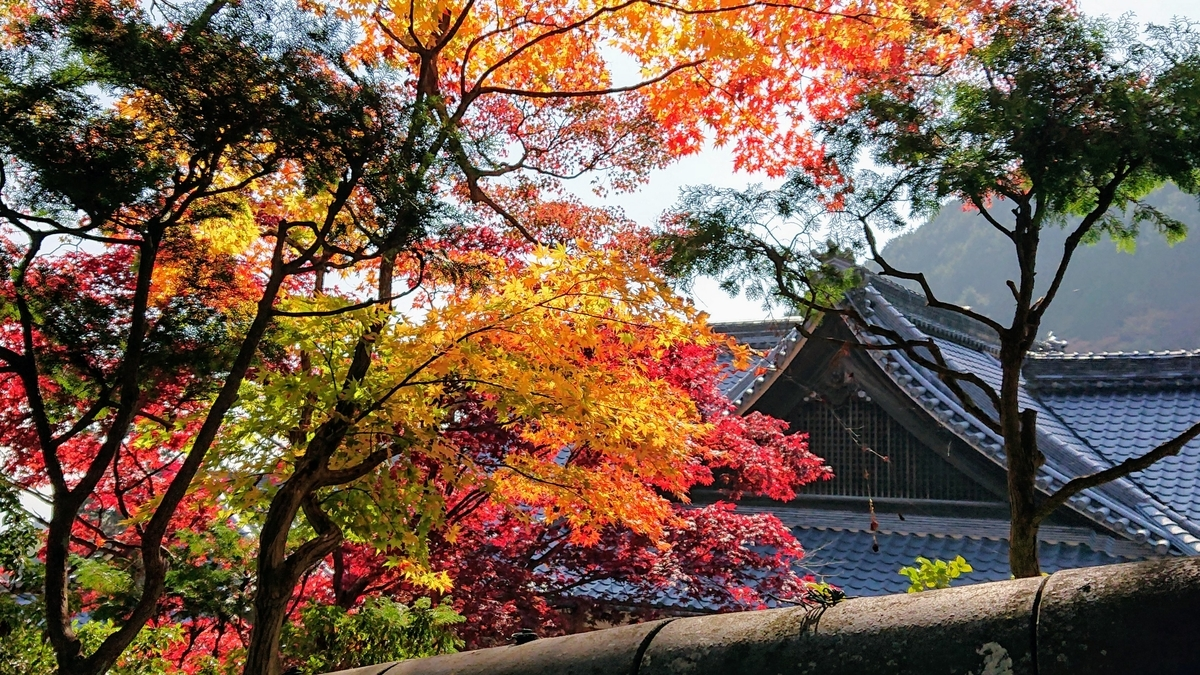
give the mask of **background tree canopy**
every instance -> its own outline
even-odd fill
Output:
[[[1118,247],[1110,239],[1079,249],[1065,278],[1064,290],[1044,318],[1042,338],[1049,332],[1067,341],[1070,352],[1200,349],[1200,298],[1193,289],[1200,288],[1200,237],[1193,235],[1172,246],[1156,233],[1142,232],[1134,249]],[[933,289],[946,301],[968,306],[996,319],[1010,318],[1012,302],[1003,281],[1016,276],[1016,262],[1009,250],[1012,245],[972,210],[964,210],[958,202],[948,205],[926,224],[887,243],[883,256],[900,269],[923,270]],[[1144,201],[1186,224],[1192,234],[1200,230],[1200,211],[1194,198],[1169,185],[1148,196]],[[1050,250],[1060,250],[1072,223],[1065,228],[1045,228],[1043,243]],[[1043,278],[1052,274],[1051,259],[1042,259],[1038,275]]]

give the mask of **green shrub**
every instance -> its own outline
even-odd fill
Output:
[[[906,592],[913,593],[931,589],[949,588],[952,581],[962,575],[973,571],[971,565],[961,556],[957,556],[951,561],[936,560],[932,561],[924,557],[916,557],[917,567],[904,567],[899,570],[899,574],[906,576],[910,581],[910,586]]]
[[[288,660],[307,674],[323,673],[401,660],[455,652],[462,644],[451,628],[466,619],[453,610],[448,597],[435,606],[429,598],[419,598],[411,607],[385,598],[370,598],[357,610],[347,611],[336,606],[312,604],[303,609],[300,623],[285,628],[283,651]]]

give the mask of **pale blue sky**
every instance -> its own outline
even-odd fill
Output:
[[[710,148],[702,153],[686,158],[667,168],[654,172],[648,184],[635,193],[608,195],[602,199],[590,194],[586,185],[580,185],[579,190],[587,201],[620,206],[631,217],[643,224],[652,224],[665,209],[673,204],[681,188],[688,185],[708,184],[726,187],[741,188],[753,183],[768,183],[766,176],[733,172],[731,153],[721,148]],[[1133,11],[1139,22],[1167,23],[1174,15],[1200,19],[1200,4],[1194,0],[1078,0],[1083,12],[1094,15],[1105,14],[1114,16]],[[740,298],[731,298],[718,288],[715,283],[702,280],[696,286],[693,295],[698,307],[710,313],[712,320],[723,321],[764,318],[767,314],[757,303]]]

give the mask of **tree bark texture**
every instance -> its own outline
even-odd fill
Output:
[[[1009,556],[1011,573],[1017,578],[1040,576],[1037,538],[1039,523],[1036,517],[1036,473],[1042,462],[1042,455],[1037,446],[1037,414],[1034,409],[1021,410],[1018,419],[1017,443],[1006,443],[1006,452],[1008,460],[1008,490],[1010,502],[1010,529]]]
[[[384,460],[374,453],[349,471],[330,471],[328,463],[351,429],[351,420],[359,411],[358,406],[347,398],[338,402],[334,410],[315,431],[295,469],[272,499],[259,539],[257,566],[258,584],[254,599],[254,617],[244,670],[244,675],[279,675],[281,671],[281,635],[295,587],[304,573],[338,548],[343,540],[342,531],[320,508],[316,492],[324,487],[349,482],[369,471]],[[372,344],[383,327],[381,323],[373,326],[358,342],[344,381],[346,388],[361,381],[370,369]],[[298,546],[290,555],[287,551],[288,537],[301,509],[318,535]],[[394,271],[393,254],[385,253],[381,258],[378,297],[382,303],[391,297]]]

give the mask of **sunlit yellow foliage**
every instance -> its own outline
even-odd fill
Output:
[[[268,375],[243,387],[242,423],[229,437],[223,459],[234,477],[230,492],[247,507],[270,494],[272,488],[257,477],[272,474],[282,478],[305,445],[282,442],[301,423],[302,407],[311,406],[320,417],[329,415],[340,398],[353,397],[361,411],[331,468],[352,467],[383,445],[395,448],[394,459],[354,484],[327,497],[322,503],[353,539],[419,554],[429,531],[440,526],[444,499],[434,483],[482,488],[498,501],[534,508],[529,517],[566,520],[581,540],[590,539],[603,525],[618,523],[657,537],[672,517],[669,502],[654,489],[681,496],[688,482],[682,471],[700,459],[695,441],[708,431],[690,399],[648,371],[644,364],[666,354],[671,345],[690,341],[704,343],[717,339],[697,322],[696,312],[661,283],[647,267],[618,252],[593,250],[581,242],[574,253],[564,248],[538,248],[525,265],[479,255],[474,262],[490,283],[481,287],[449,287],[424,306],[394,313],[379,307],[330,316],[286,319],[284,328],[289,349],[313,355],[310,371]],[[451,433],[459,406],[470,395],[496,411],[497,421],[519,430],[531,450],[510,453],[494,466],[482,466],[465,460]],[[374,368],[355,386],[338,389],[359,338],[382,324],[373,342]],[[288,311],[329,310],[347,302],[333,297],[296,298],[285,303]],[[426,472],[431,464],[444,467],[432,480]],[[588,461],[567,461],[567,457],[587,456]]]

